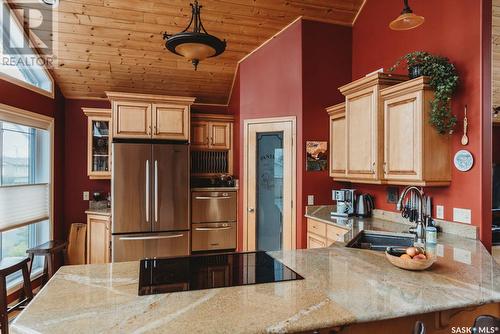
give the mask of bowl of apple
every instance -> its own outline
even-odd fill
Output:
[[[398,248],[388,247],[385,253],[386,257],[391,264],[402,269],[409,270],[419,271],[429,269],[436,261],[436,257],[430,255],[426,253],[424,249],[419,247],[409,247],[405,249]]]

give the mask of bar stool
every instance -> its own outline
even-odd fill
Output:
[[[32,266],[35,256],[45,256],[44,266],[44,270],[41,285],[42,288],[55,273],[54,257],[57,253],[61,253],[62,256],[67,247],[67,241],[52,240],[33,248],[27,250],[26,253],[29,254],[30,261],[29,272],[31,275]]]
[[[33,296],[28,266],[29,259],[21,257],[12,257],[10,258],[5,258],[0,261],[0,327],[2,334],[8,334],[8,313],[16,309],[25,303],[27,303],[33,299]],[[17,303],[13,307],[8,307],[7,298],[7,294],[6,277],[11,274],[22,270],[23,280],[24,298]]]

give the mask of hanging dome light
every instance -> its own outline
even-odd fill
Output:
[[[404,4],[403,10],[400,16],[399,16],[389,24],[390,29],[398,31],[405,30],[409,30],[417,27],[421,25],[425,22],[425,18],[423,16],[419,16],[413,13],[411,9],[408,4],[408,0],[403,0]]]
[[[171,35],[165,32],[163,36],[166,47],[170,52],[184,57],[191,61],[196,71],[199,62],[207,58],[217,56],[224,52],[226,47],[226,41],[221,40],[215,36],[208,34],[201,21],[201,15],[200,15],[202,6],[199,5],[197,0],[195,0],[194,4],[190,4],[192,11],[192,17],[186,29],[179,33]],[[193,26],[193,31],[187,31]]]

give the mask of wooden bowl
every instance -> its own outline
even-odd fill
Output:
[[[407,259],[396,256],[390,254],[386,251],[386,257],[390,263],[399,268],[407,270],[420,271],[425,270],[431,267],[436,260],[436,257],[431,257],[425,260],[411,259]]]

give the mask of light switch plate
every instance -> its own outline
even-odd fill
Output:
[[[89,191],[84,191],[83,194],[83,199],[84,201],[88,201],[89,199]]]
[[[471,211],[470,209],[454,208],[453,209],[453,221],[462,223],[471,224]]]
[[[314,195],[308,195],[307,198],[307,205],[314,205]]]
[[[440,205],[437,205],[436,208],[436,218],[439,219],[444,219],[444,206]]]

